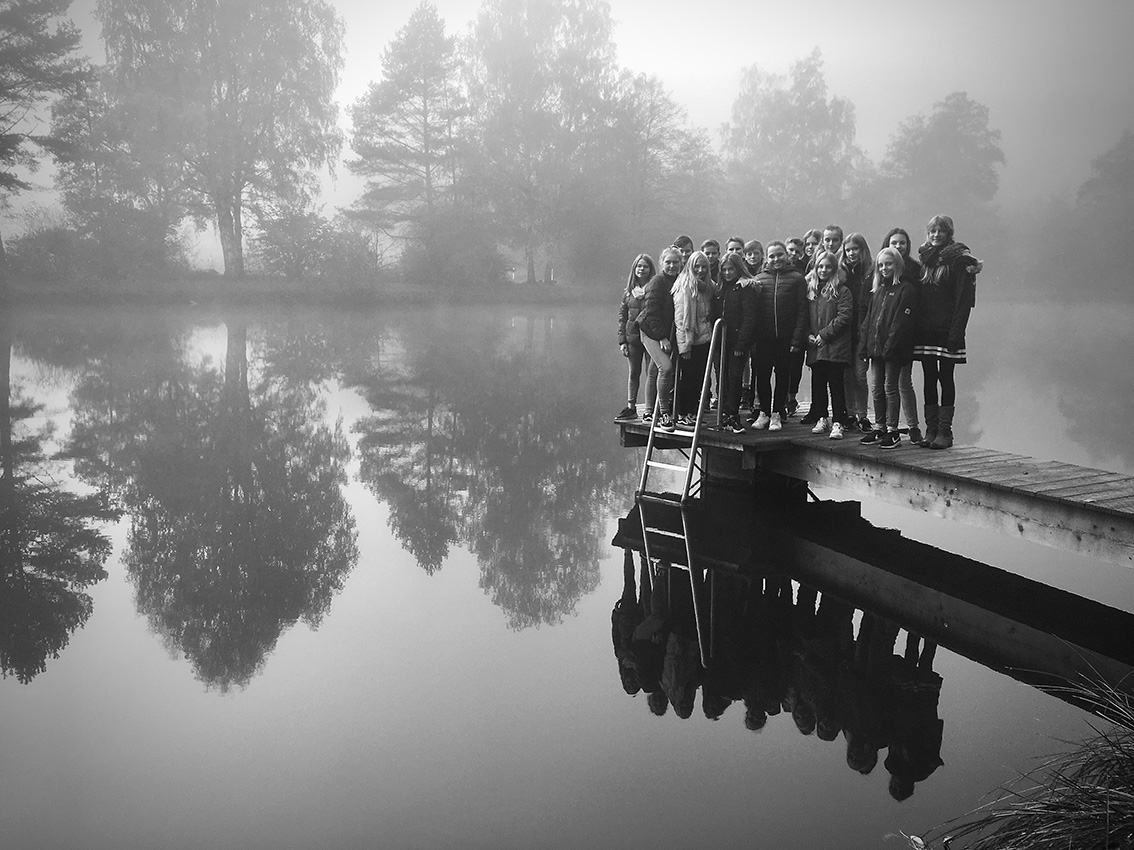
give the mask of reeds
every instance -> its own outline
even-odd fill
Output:
[[[910,846],[916,850],[937,845],[952,850],[1134,850],[1134,710],[1130,695],[1106,683],[1093,682],[1050,688],[1093,712],[1110,727],[1105,729],[1090,723],[1095,734],[1072,750],[1052,757],[1004,788],[999,796],[969,813],[934,829],[925,839],[907,835]]]

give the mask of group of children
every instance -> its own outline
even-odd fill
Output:
[[[660,271],[646,253],[634,259],[620,306],[618,340],[629,367],[627,405],[615,418],[625,421],[638,418],[637,401],[644,364],[648,364],[646,389],[647,421],[659,399],[656,427],[668,432],[696,423],[716,319],[723,319],[725,356],[713,365],[722,427],[743,434],[746,424],[758,430],[780,431],[798,406],[796,398],[805,362],[811,369],[812,404],[800,423],[812,425],[812,432],[841,440],[848,429],[866,432],[859,442],[892,449],[900,444],[899,414],[905,412],[910,443],[941,450],[952,446],[956,395],[954,367],[966,361],[965,330],[975,299],[975,277],[983,266],[955,237],[952,218],[940,214],[931,219],[915,260],[907,231],[896,227],[886,234],[882,248],[873,258],[865,237],[833,225],[769,245],[731,237],[723,254],[716,239],[705,240],[698,251],[689,236],[680,236],[660,254]],[[924,380],[923,434],[912,383],[912,361],[921,361]],[[867,407],[871,385],[875,420],[871,424]],[[739,412],[746,405],[752,413],[743,421]]]

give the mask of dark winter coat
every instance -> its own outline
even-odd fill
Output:
[[[778,343],[803,348],[805,344],[808,319],[806,284],[802,275],[792,266],[776,271],[766,268],[757,276],[754,288],[757,295],[757,322],[755,348],[773,348]]]
[[[638,324],[638,320],[644,301],[644,287],[634,286],[624,292],[619,310],[618,331],[618,344],[636,343],[640,344],[640,330]]]
[[[975,276],[967,271],[968,266],[976,262],[964,244],[953,242],[937,252],[922,245],[921,252],[926,267],[919,293],[920,298],[915,343],[935,343],[944,338],[950,351],[965,349],[965,333],[970,312],[975,302]]]
[[[870,289],[872,285],[873,267],[871,262],[865,258],[854,264],[840,263],[840,269],[845,283],[852,295],[854,306],[854,312],[852,326],[852,338],[857,346],[858,332],[864,318],[866,307],[870,297]]]
[[[638,320],[639,327],[642,334],[656,341],[670,339],[674,332],[674,303],[671,291],[676,278],[660,273],[651,278],[646,285]]]
[[[729,352],[738,351],[749,352],[755,339],[757,321],[758,297],[754,287],[742,285],[742,281],[738,280],[731,284],[724,283],[720,298],[720,302],[726,330],[726,345]]]
[[[854,353],[852,340],[853,297],[845,285],[839,283],[832,297],[819,294],[815,300],[808,301],[809,319],[809,335],[818,334],[822,340],[818,346],[808,346],[806,361],[810,365],[818,361],[826,361],[851,364]]]
[[[878,292],[870,293],[865,315],[859,334],[859,356],[865,358],[891,360],[903,363],[912,361],[917,304],[915,287],[908,282],[900,279],[895,283],[884,285]]]

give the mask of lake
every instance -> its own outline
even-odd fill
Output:
[[[937,728],[939,762],[898,802],[883,748],[869,772],[848,766],[847,733],[813,726],[768,702],[764,727],[750,732],[744,702],[735,696],[655,715],[645,693],[628,694],[612,642],[612,610],[624,593],[636,604],[640,563],[610,543],[631,508],[643,450],[620,448],[613,418],[624,402],[625,366],[615,344],[616,303],[606,307],[436,307],[384,311],[20,310],[3,322],[0,350],[8,351],[4,449],[9,524],[3,557],[32,578],[5,583],[0,725],[0,843],[11,848],[603,848],[906,846],[898,832],[917,833],[968,810],[1044,756],[1090,734],[1089,713],[943,645],[914,679],[922,697],[914,721]],[[958,368],[957,442],[1124,472],[1134,469],[1129,417],[1134,377],[1120,365],[1134,345],[1131,308],[983,302],[970,320],[969,364]],[[1127,612],[1134,611],[1134,577],[1129,570],[880,503],[863,502],[861,515],[875,527]],[[793,701],[824,687],[809,659],[827,662],[823,630],[791,619],[815,590],[784,580],[774,593],[747,585],[731,592],[794,622],[771,640],[804,668]],[[817,618],[837,622],[838,640],[866,643],[864,626],[885,632],[885,619],[821,592]],[[908,633],[881,647],[900,656]]]

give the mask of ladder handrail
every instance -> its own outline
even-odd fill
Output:
[[[700,397],[684,484],[681,497],[683,503],[688,500],[702,429],[707,398],[710,391],[713,356],[719,347],[721,354],[721,369],[719,373],[723,383],[724,373],[724,363],[723,356],[726,350],[724,344],[727,333],[724,318],[719,318],[714,324]],[[719,429],[721,422],[724,396],[723,387],[718,386],[718,403],[716,415],[717,419],[716,424]]]

